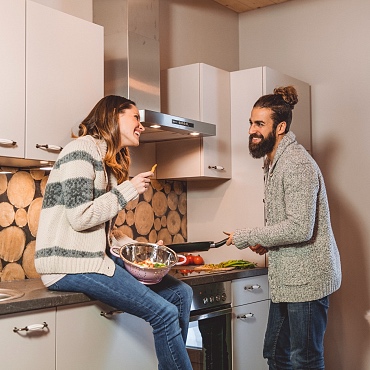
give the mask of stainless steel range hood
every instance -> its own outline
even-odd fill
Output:
[[[199,137],[200,136],[214,136],[216,133],[216,126],[208,123],[193,120],[148,110],[140,110],[140,116],[145,130],[142,134],[140,140],[142,142],[154,142],[179,139]]]
[[[159,23],[159,0],[93,0],[93,16],[94,22],[104,27],[105,96],[111,94],[124,96],[134,101],[139,109],[143,125],[146,129],[140,138],[140,142],[151,142],[191,138],[195,136],[214,136],[216,132],[216,125],[209,123],[196,121],[185,117],[176,117],[161,113],[160,88]]]

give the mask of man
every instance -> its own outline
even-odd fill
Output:
[[[273,94],[265,95],[258,99],[254,105],[250,116],[249,143],[250,154],[255,158],[265,158],[264,170],[265,180],[265,227],[239,229],[230,235],[226,245],[233,244],[240,249],[249,248],[259,254],[269,253],[269,267],[268,272],[271,297],[271,303],[263,353],[268,362],[269,370],[288,369],[311,369],[324,370],[324,336],[327,324],[327,315],[329,304],[329,295],[338,289],[341,283],[341,273],[340,258],[331,225],[327,196],[324,181],[319,167],[310,155],[295,139],[295,135],[289,131],[292,118],[292,111],[298,100],[297,92],[293,86],[276,88]]]

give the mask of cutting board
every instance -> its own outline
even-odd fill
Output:
[[[180,266],[182,265],[174,267],[171,269],[180,270],[199,271],[212,271],[216,272],[229,271],[235,269],[235,267],[216,268],[205,267],[201,265],[193,266],[185,265],[187,266]]]

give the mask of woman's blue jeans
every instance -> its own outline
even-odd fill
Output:
[[[144,285],[137,280],[121,266],[122,260],[112,257],[116,264],[115,274],[111,277],[97,273],[69,274],[49,287],[50,290],[82,292],[92,298],[100,301],[117,309],[144,319],[152,325],[159,370],[193,370],[187,353],[185,344],[188,328],[192,298],[192,290],[190,286],[168,275],[159,283],[154,285]]]
[[[329,297],[327,296],[321,299],[307,302],[289,303],[271,303],[264,345],[263,357],[267,359],[270,370],[304,370],[308,369],[313,370],[322,370],[325,368],[324,361],[324,336],[327,324],[327,316],[329,305]]]

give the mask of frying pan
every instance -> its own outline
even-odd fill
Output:
[[[217,248],[225,244],[228,239],[229,238],[226,238],[218,242],[209,241],[195,242],[189,242],[179,243],[167,245],[167,247],[171,248],[175,253],[192,252],[198,252],[207,251],[212,248]]]

